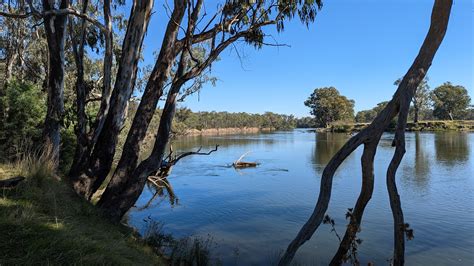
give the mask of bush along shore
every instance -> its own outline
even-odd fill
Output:
[[[417,123],[412,122],[408,122],[406,130],[409,131],[465,131],[474,132],[474,120],[447,120],[443,121],[420,121]],[[371,123],[362,123],[340,122],[334,122],[326,128],[321,128],[316,131],[323,132],[335,132],[344,133],[359,132]],[[387,131],[393,131],[395,128],[395,123],[392,123]]]
[[[177,135],[188,136],[195,136],[199,135],[208,136],[221,135],[244,134],[253,134],[263,132],[269,132],[274,131],[277,129],[275,128],[266,128],[252,127],[248,127],[238,128],[235,127],[231,128],[212,128],[197,130],[199,129],[188,129],[183,132]]]

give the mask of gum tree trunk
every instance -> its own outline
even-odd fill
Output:
[[[354,239],[361,222],[364,209],[372,195],[373,187],[372,175],[373,159],[380,137],[393,118],[398,114],[398,118],[395,137],[392,145],[396,147],[395,152],[387,170],[387,186],[394,223],[394,244],[393,265],[404,265],[405,239],[405,224],[399,196],[397,190],[395,179],[396,172],[405,152],[405,140],[404,135],[410,103],[418,86],[425,76],[440,45],[446,33],[451,8],[453,0],[435,0],[432,12],[430,28],[418,54],[412,65],[402,80],[392,99],[370,125],[348,141],[334,156],[325,168],[321,180],[320,193],[313,213],[290,244],[280,261],[278,265],[289,265],[299,247],[309,240],[321,223],[327,210],[331,194],[334,173],[344,160],[360,145],[365,145],[362,161],[362,172],[363,180],[362,189],[353,212],[355,217],[351,220],[339,249],[331,262],[332,265],[341,265],[345,255],[349,249],[351,241]]]
[[[89,199],[100,186],[105,179],[111,168],[118,138],[120,132],[124,122],[127,106],[135,84],[137,70],[137,66],[144,37],[149,23],[153,6],[153,0],[146,0],[140,1],[136,0],[133,4],[122,48],[122,53],[119,62],[119,67],[115,84],[110,101],[110,106],[103,122],[99,121],[98,130],[94,137],[98,141],[92,143],[93,149],[86,168],[72,176],[74,187],[77,192]]]
[[[113,202],[118,194],[125,184],[127,179],[136,167],[142,142],[145,137],[150,123],[155,113],[158,100],[162,96],[165,83],[168,79],[171,67],[174,63],[176,58],[175,45],[180,25],[186,9],[185,1],[175,1],[174,9],[168,24],[158,57],[153,70],[148,81],[141,101],[139,105],[126,140],[121,157],[113,176],[102,196],[98,204],[105,208]]]
[[[84,50],[86,34],[86,29],[87,23],[85,19],[82,19],[80,26],[79,36],[76,36],[74,29],[75,26],[72,19],[69,21],[72,46],[76,67],[76,82],[75,86],[76,92],[76,102],[77,124],[75,131],[77,143],[76,144],[73,164],[70,171],[75,172],[79,166],[75,164],[85,156],[88,141],[87,138],[87,127],[86,104],[86,99],[87,95],[84,78]],[[88,4],[88,0],[84,0],[82,8],[82,14],[86,12]]]
[[[48,82],[47,93],[47,113],[44,124],[43,135],[46,145],[51,145],[53,156],[57,164],[59,158],[60,136],[60,131],[64,110],[64,98],[63,94],[64,88],[64,65],[65,59],[64,48],[68,15],[46,15],[44,18],[44,25],[47,39],[49,56]],[[54,5],[54,1],[44,0],[42,2],[44,11],[50,11],[55,9]],[[60,3],[60,9],[69,8],[69,0],[62,0]]]
[[[414,123],[418,123],[419,117],[419,104],[418,102],[414,102]]]

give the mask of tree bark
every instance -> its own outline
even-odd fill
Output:
[[[135,84],[138,62],[144,37],[149,23],[153,6],[153,0],[148,0],[140,1],[136,0],[133,4],[122,48],[122,53],[119,62],[119,67],[115,84],[110,101],[110,106],[106,115],[102,126],[96,137],[97,141],[91,144],[94,147],[88,163],[88,167],[77,173],[72,177],[75,191],[89,199],[100,186],[105,179],[111,168],[118,138],[121,129],[125,118],[126,109]]]
[[[176,56],[174,45],[176,41],[181,22],[184,16],[186,8],[186,1],[175,1],[174,8],[165,33],[160,52],[152,72],[148,81],[142,98],[139,105],[123,148],[122,154],[114,174],[111,179],[98,204],[106,208],[124,188],[122,187],[126,184],[126,180],[136,168],[141,146],[144,139],[150,123],[155,113],[158,100],[162,96],[165,83],[169,78],[171,66],[174,64]]]
[[[374,144],[371,138],[382,134],[394,117],[398,114],[397,130],[393,144],[397,147],[387,172],[387,188],[389,192],[390,203],[394,220],[394,241],[395,248],[393,261],[394,265],[404,265],[404,230],[405,226],[399,197],[396,189],[395,176],[397,169],[405,151],[404,131],[410,102],[416,89],[426,74],[446,32],[453,0],[435,0],[432,13],[430,28],[419,52],[411,67],[403,78],[392,99],[368,127],[352,138],[338,151],[325,168],[321,180],[320,192],[316,206],[311,216],[288,247],[278,265],[289,265],[299,247],[309,240],[321,223],[328,206],[331,194],[333,177],[336,170],[343,161],[360,145],[370,143]],[[341,252],[336,253],[337,257],[346,249],[347,241],[343,241],[340,246]],[[351,225],[345,233],[351,235]],[[366,182],[364,186],[369,189],[370,182]],[[336,258],[335,264],[340,264],[340,261]],[[360,204],[362,212],[364,204]],[[360,222],[355,219],[355,223]]]
[[[76,67],[76,82],[75,86],[76,92],[76,106],[77,124],[75,128],[76,140],[77,140],[73,162],[70,171],[74,173],[78,170],[79,165],[78,164],[82,159],[85,156],[88,142],[87,133],[87,127],[86,104],[87,93],[84,78],[84,49],[86,34],[87,21],[83,18],[81,22],[79,36],[76,36],[74,29],[74,24],[71,18],[70,25],[70,32],[73,51]],[[88,0],[84,0],[82,9],[82,13],[85,14],[87,10]]]
[[[165,150],[168,143],[172,125],[172,121],[176,110],[176,101],[177,95],[182,84],[173,84],[168,94],[164,109],[162,114],[156,139],[152,153],[147,159],[140,163],[128,178],[123,181],[123,185],[116,188],[112,196],[107,196],[101,203],[101,207],[110,218],[115,221],[119,221],[128,210],[133,206],[143,190],[146,181],[149,175],[160,168],[164,155]]]
[[[87,93],[84,88],[76,92],[76,101],[78,117],[78,127],[76,130],[77,141],[75,154],[72,165],[69,172],[69,177],[77,177],[77,173],[87,166],[88,161],[93,145],[97,139],[96,137],[102,128],[105,116],[108,110],[110,101],[113,57],[113,35],[111,9],[111,4],[110,0],[104,0],[103,6],[105,27],[104,25],[103,33],[105,41],[105,48],[103,64],[103,83],[100,108],[94,124],[89,126],[90,128],[88,133],[87,128],[87,120],[85,112]],[[83,23],[88,22],[83,18]],[[86,13],[84,9],[82,13]],[[87,0],[83,3],[87,3]]]
[[[63,94],[64,88],[64,64],[65,60],[64,49],[68,15],[46,15],[44,18],[44,25],[47,39],[49,56],[48,83],[47,92],[48,96],[47,103],[47,113],[44,124],[43,135],[45,141],[45,145],[51,145],[53,159],[58,163],[59,159],[60,137],[60,131],[64,110],[64,98]],[[47,0],[42,1],[44,11],[49,11],[55,9],[54,2]],[[60,9],[69,8],[69,0],[60,0]]]
[[[200,75],[218,56],[224,49],[237,40],[245,36],[255,29],[267,25],[274,24],[275,21],[270,20],[257,23],[251,26],[246,30],[236,33],[227,39],[223,40],[217,47],[212,48],[207,58],[186,72],[186,54],[191,52],[191,46],[194,41],[193,34],[198,14],[200,8],[195,8],[193,13],[188,21],[188,28],[181,58],[177,73],[173,82],[164,107],[154,147],[151,155],[141,163],[128,175],[116,183],[116,188],[102,200],[101,205],[107,215],[113,220],[118,221],[134,204],[142,192],[148,176],[160,168],[169,138],[176,105],[176,100],[179,90],[184,83]],[[199,0],[195,6],[200,7],[203,1]],[[213,34],[217,34],[217,29]]]
[[[414,104],[414,123],[418,123],[419,117],[419,109],[418,104]]]
[[[336,253],[329,265],[340,265],[343,263],[352,243],[355,239],[356,235],[359,230],[365,208],[372,197],[374,186],[374,159],[377,147],[381,134],[378,134],[371,139],[368,143],[364,145],[364,151],[361,158],[362,174],[362,184],[361,191],[355,206],[352,212],[352,216],[350,218],[350,222],[344,236]]]

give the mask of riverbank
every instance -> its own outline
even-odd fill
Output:
[[[132,229],[123,225],[110,223],[100,215],[95,207],[79,198],[65,182],[39,173],[34,173],[16,187],[11,189],[3,189],[0,201],[0,258],[1,264],[10,265],[50,264],[57,265],[65,264],[80,265],[130,265],[135,264],[142,265],[164,265],[163,260],[155,254],[152,248],[146,245]],[[5,179],[19,173],[17,169],[0,165],[0,179]]]
[[[243,134],[251,134],[263,132],[268,132],[273,131],[276,129],[274,128],[270,128],[248,127],[244,127],[240,128],[236,127],[231,127],[233,128],[216,128],[200,129],[202,130],[196,129],[188,129],[184,131],[181,135],[188,136],[200,136],[198,135],[207,136],[222,135]]]
[[[453,121],[419,121],[418,123],[408,122],[407,125],[406,131],[465,131],[474,132],[474,120],[455,120]],[[333,132],[340,132],[345,133],[356,132],[360,131],[364,128],[370,124],[368,123],[347,123],[338,122],[331,124],[328,128],[322,129],[318,129],[318,131]],[[394,130],[395,123],[391,123],[394,125],[388,129],[389,131]]]

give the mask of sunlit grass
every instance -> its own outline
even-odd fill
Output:
[[[50,155],[48,151],[40,154],[24,154],[19,161],[13,164],[0,166],[0,178],[4,179],[16,175],[21,175],[27,178],[14,189],[1,189],[0,194],[0,261],[2,265],[57,264],[88,264],[127,265],[133,264],[144,265],[153,265],[162,264],[162,260],[129,228],[122,225],[111,224],[99,213],[95,207],[78,197],[65,182],[54,176],[54,162],[48,161]]]

